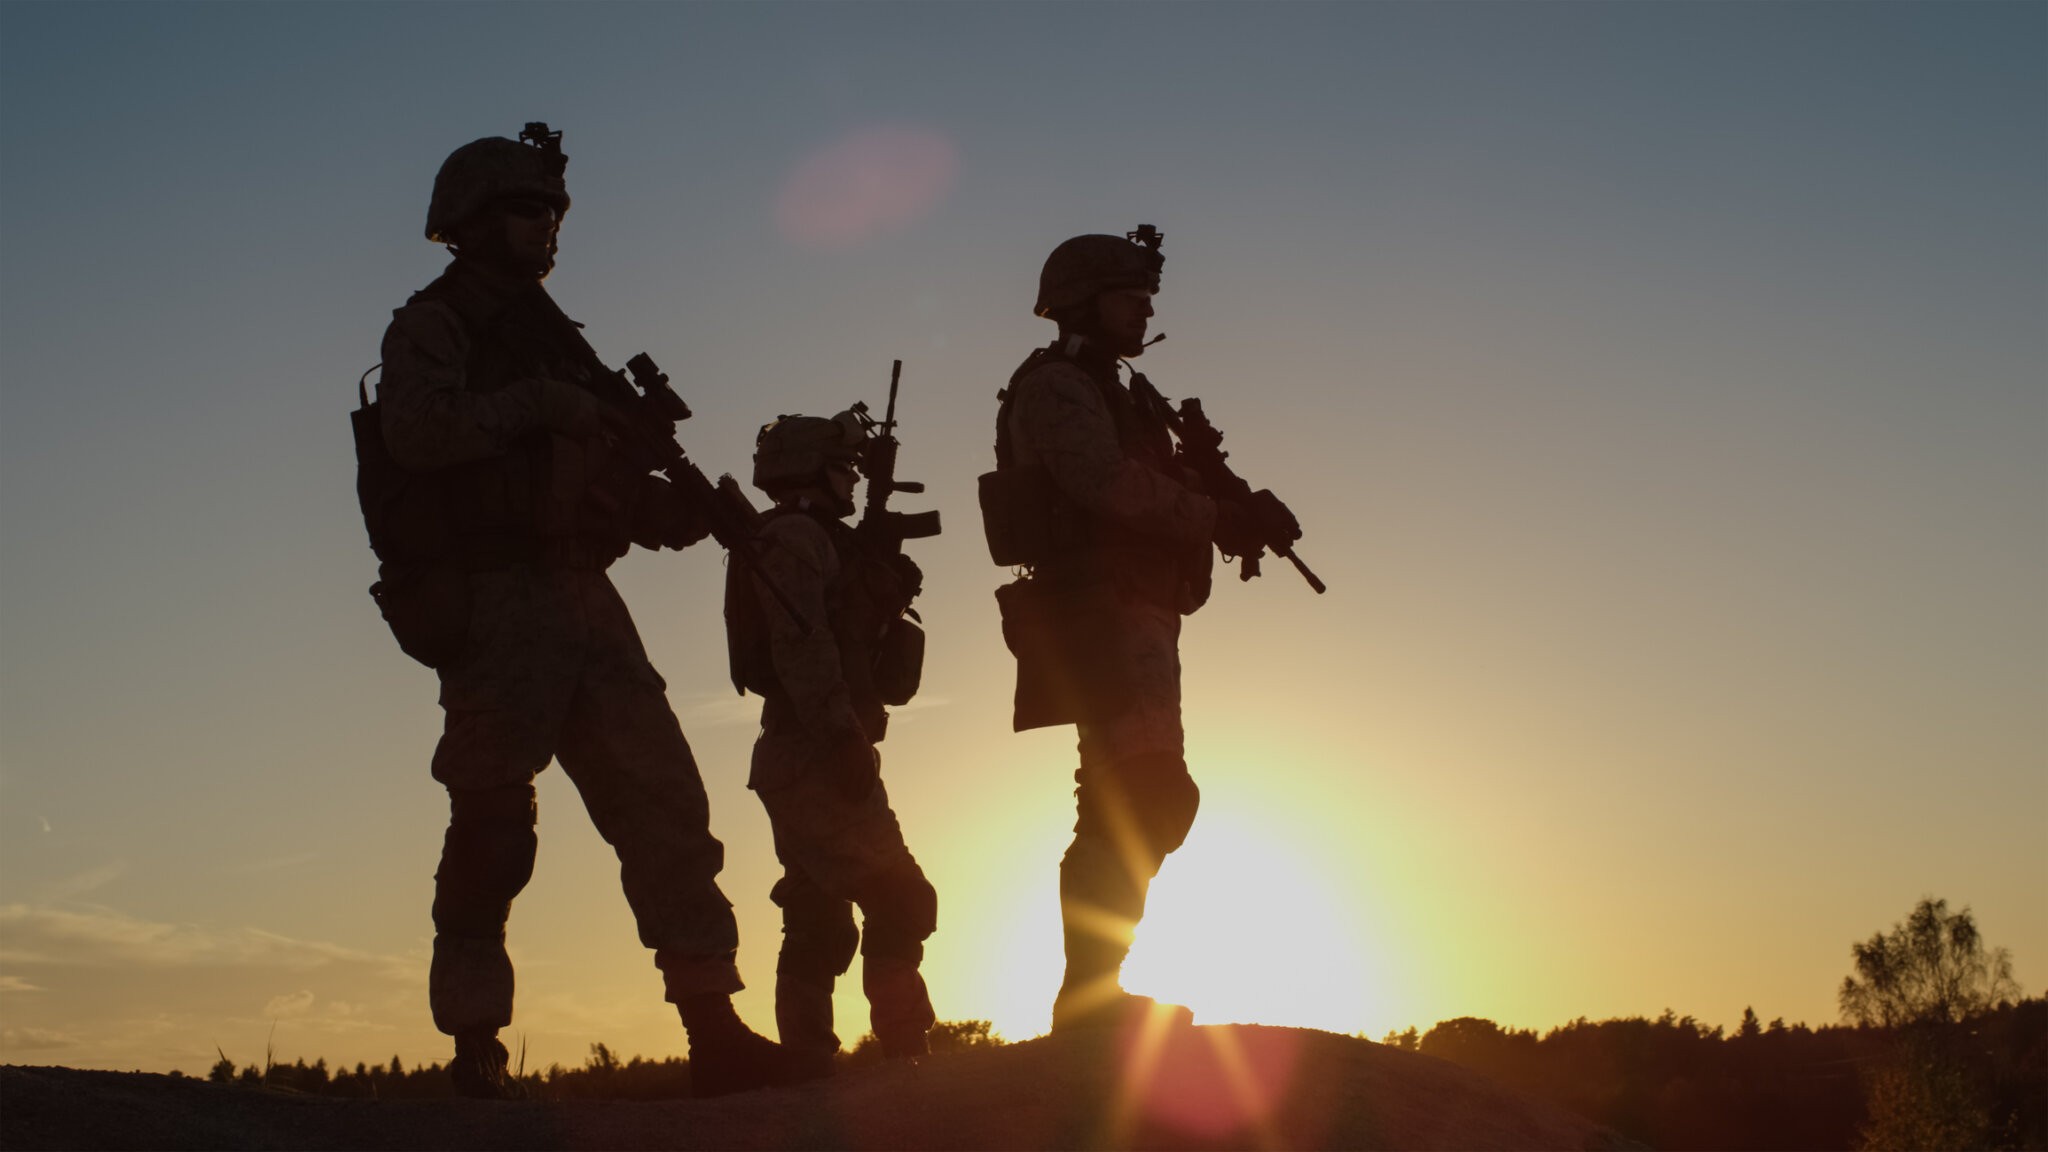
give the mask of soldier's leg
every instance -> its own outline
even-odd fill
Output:
[[[770,898],[782,910],[783,940],[778,960],[775,1006],[779,1040],[811,1076],[827,1074],[841,1043],[834,1027],[833,995],[837,978],[848,970],[860,941],[851,902],[825,892],[799,868],[786,866],[785,874],[773,887]]]
[[[924,942],[936,929],[937,895],[910,853],[882,785],[860,799],[849,800],[830,782],[813,773],[786,778],[775,786],[762,787],[757,774],[757,790],[776,830],[778,853],[792,870],[798,870],[827,895],[856,903],[862,911],[863,988],[870,1002],[871,1024],[887,1055],[916,1056],[926,1050],[925,1037],[935,1018],[920,970]],[[821,755],[812,758],[813,765],[823,764]]]
[[[504,943],[511,903],[531,877],[536,847],[534,775],[546,767],[567,700],[577,641],[575,628],[545,574],[524,569],[472,575],[472,617],[465,654],[441,673],[444,732],[433,759],[433,775],[449,790],[451,813],[436,881],[433,916],[436,931],[429,983],[430,1005],[437,1028],[456,1038],[457,1055],[449,1068],[464,1095],[505,1096],[515,1088],[505,1077],[505,1051],[494,1035],[512,1019],[515,976]]]
[[[440,672],[444,730],[433,757],[432,774],[450,792],[451,814],[436,882],[433,916],[437,934],[430,992],[437,1027],[451,1035],[505,1026],[511,1015],[512,978],[502,939],[512,900],[531,878],[535,849],[534,776],[547,765],[568,694],[569,680],[555,669],[574,648],[573,629],[563,621],[562,606],[537,573],[520,570],[472,575],[472,608],[468,642],[460,659]]]
[[[1074,838],[1061,863],[1060,886],[1067,967],[1055,1013],[1055,1027],[1093,1016],[1091,1005],[1113,1005],[1125,996],[1117,979],[1144,910],[1150,884],[1167,856],[1185,841],[1199,804],[1199,792],[1186,767],[1179,705],[1178,616],[1163,608],[1139,604],[1125,613],[1123,642],[1136,689],[1133,707],[1114,719],[1079,725],[1081,767],[1076,774],[1077,819]]]
[[[667,699],[664,682],[649,663],[626,610],[602,573],[585,573],[580,596],[590,632],[586,660],[562,726],[557,757],[581,795],[596,828],[619,856],[624,892],[633,911],[642,943],[666,955],[661,961],[671,998],[700,993],[731,994],[741,987],[732,959],[738,941],[731,907],[715,881],[723,865],[723,846],[710,832],[707,795],[693,755]]]
[[[583,585],[582,607],[591,633],[582,674],[563,723],[557,758],[580,792],[596,828],[619,856],[623,886],[643,944],[654,950],[669,1000],[676,1004],[690,1038],[692,1091],[699,1096],[717,1095],[775,1083],[787,1077],[777,1046],[745,1026],[731,1006],[730,995],[742,988],[736,964],[737,931],[731,907],[716,884],[724,850],[709,830],[708,801],[694,758],[622,603],[601,573],[592,573]]]
[[[535,792],[531,783],[450,789],[451,813],[436,881],[432,914],[436,933],[430,975],[430,1003],[436,1027],[453,1037],[479,1031],[493,1032],[511,1023],[515,979],[503,939],[512,901],[531,878],[537,846]]]
[[[915,1057],[928,1053],[927,1034],[937,1020],[921,970],[924,940],[935,932],[937,924],[937,893],[917,864],[907,853],[895,864],[860,881],[853,891],[865,917],[861,949],[863,960],[863,990],[869,1002],[871,1025],[886,1056]]]

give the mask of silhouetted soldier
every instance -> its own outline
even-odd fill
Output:
[[[444,274],[398,309],[384,339],[379,424],[358,430],[364,508],[382,565],[376,595],[403,648],[439,672],[445,727],[431,769],[450,794],[451,816],[436,881],[430,999],[435,1025],[456,1039],[451,1073],[458,1092],[483,1098],[516,1095],[496,1032],[512,1020],[513,973],[503,939],[511,902],[529,880],[536,852],[534,776],[557,759],[575,784],[598,831],[618,852],[625,895],[688,1031],[692,1081],[700,1095],[742,1090],[777,1077],[780,1051],[736,1016],[729,995],[739,989],[734,915],[716,883],[724,852],[709,830],[707,796],[689,748],[628,614],[605,572],[630,546],[681,548],[704,537],[707,528],[668,486],[622,450],[630,386],[609,372],[540,285],[554,264],[558,226],[569,206],[559,134],[533,123],[520,139],[481,138],[452,152],[435,179],[425,232],[457,257]]]
[[[1262,541],[1301,534],[1283,504],[1264,490],[1241,502],[1217,501],[1199,491],[1196,478],[1177,463],[1168,426],[1156,406],[1141,402],[1120,379],[1119,358],[1141,355],[1163,260],[1147,228],[1132,236],[1083,235],[1059,244],[1043,265],[1034,313],[1058,323],[1059,339],[1032,354],[1011,377],[998,418],[997,471],[983,477],[983,511],[992,554],[998,563],[1028,567],[1029,575],[999,591],[1006,639],[1019,658],[1016,728],[1077,723],[1080,759],[1075,834],[1059,868],[1066,968],[1053,1011],[1052,1030],[1112,1025],[1155,1007],[1150,999],[1123,991],[1120,974],[1153,877],[1190,831],[1200,796],[1184,759],[1178,644],[1181,616],[1199,609],[1209,592],[1214,542],[1230,555],[1253,556]],[[1185,1008],[1166,1006],[1178,1020],[1192,1018]]]
[[[908,849],[880,778],[878,744],[887,732],[887,704],[906,704],[918,683],[923,645],[903,617],[922,580],[901,553],[883,555],[848,526],[866,434],[862,420],[851,410],[833,419],[788,415],[763,428],[757,440],[752,481],[776,502],[759,531],[758,575],[735,563],[728,570],[727,614],[734,683],[763,696],[762,731],[754,749],[749,783],[768,811],[783,872],[771,895],[783,913],[784,938],[777,969],[776,1014],[781,1041],[804,1075],[825,1075],[840,1044],[833,1025],[833,989],[859,948],[874,1032],[886,1056],[923,1056],[934,1013],[920,969],[924,940],[936,930],[937,895]],[[853,905],[861,907],[865,932],[854,923]],[[796,617],[777,600],[778,588]]]

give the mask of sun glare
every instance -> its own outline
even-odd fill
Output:
[[[1346,874],[1346,868],[1306,857],[1285,834],[1256,825],[1251,818],[1205,810],[1185,846],[1169,858],[1154,888],[1122,981],[1129,990],[1191,1007],[1199,1024],[1246,1023],[1311,1027],[1353,1033],[1381,1015],[1382,984],[1357,939],[1358,909],[1324,878]]]

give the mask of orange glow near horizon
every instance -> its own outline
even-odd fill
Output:
[[[1331,863],[1311,860],[1277,829],[1265,827],[1254,814],[1204,811],[1186,845],[1169,859],[1154,887],[1123,982],[1129,989],[1192,1008],[1199,1024],[1250,1023],[1315,1027],[1340,1032],[1360,1029],[1367,1017],[1379,1018],[1382,980],[1369,966],[1354,930],[1356,897],[1346,899],[1324,878],[1336,871]]]

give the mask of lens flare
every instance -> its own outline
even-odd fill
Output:
[[[871,125],[847,133],[800,160],[779,191],[775,210],[779,233],[789,242],[810,248],[839,249],[854,247],[884,233],[900,231],[927,215],[947,197],[955,182],[958,165],[957,148],[949,137],[935,130],[905,125]]]

